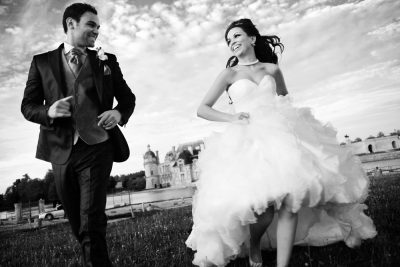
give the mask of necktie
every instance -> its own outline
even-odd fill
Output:
[[[69,64],[75,76],[76,77],[77,77],[82,66],[82,55],[84,55],[84,53],[80,50],[76,48],[72,48],[69,53]],[[74,138],[73,142],[74,146],[77,142],[79,137],[78,131],[76,129],[74,132]]]
[[[82,66],[82,62],[81,58],[83,54],[84,55],[79,49],[75,48],[72,48],[70,52],[70,56],[69,60],[70,66],[75,75],[77,76]]]

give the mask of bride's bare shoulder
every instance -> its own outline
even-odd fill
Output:
[[[235,68],[234,68],[229,67],[221,71],[217,79],[225,81],[227,84],[231,84],[234,79],[236,75],[237,71]]]

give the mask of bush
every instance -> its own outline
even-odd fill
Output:
[[[377,136],[378,138],[383,137],[386,135],[381,131],[379,132],[378,132]]]

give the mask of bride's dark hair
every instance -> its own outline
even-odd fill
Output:
[[[280,42],[280,38],[275,35],[269,35],[261,36],[259,32],[255,26],[250,19],[245,18],[234,21],[228,27],[225,32],[225,39],[227,42],[227,34],[232,28],[239,27],[249,36],[255,36],[256,40],[254,48],[256,58],[261,62],[268,63],[272,63],[276,64],[278,62],[278,58],[275,52],[275,48],[278,46],[282,53],[284,49],[284,45]],[[231,56],[227,62],[226,67],[232,67],[238,64],[238,58],[235,56]]]

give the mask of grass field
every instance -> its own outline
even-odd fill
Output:
[[[115,266],[192,266],[193,252],[185,246],[184,242],[189,234],[192,226],[191,207],[143,213],[138,213],[135,219],[128,219],[109,224],[107,238],[111,260]],[[391,266],[400,266],[400,176],[372,180],[370,195],[366,202],[369,207],[367,214],[372,217],[377,227],[378,235],[374,239],[365,241],[358,249],[351,249],[345,246],[343,242],[323,247],[295,247],[291,261],[291,266]],[[0,233],[0,266],[77,266],[80,251],[77,243],[73,238],[68,224],[65,223],[51,226],[40,230],[29,230]],[[273,266],[275,258],[275,251],[267,251],[262,254],[266,266]],[[227,266],[248,266],[247,259],[238,259]]]

